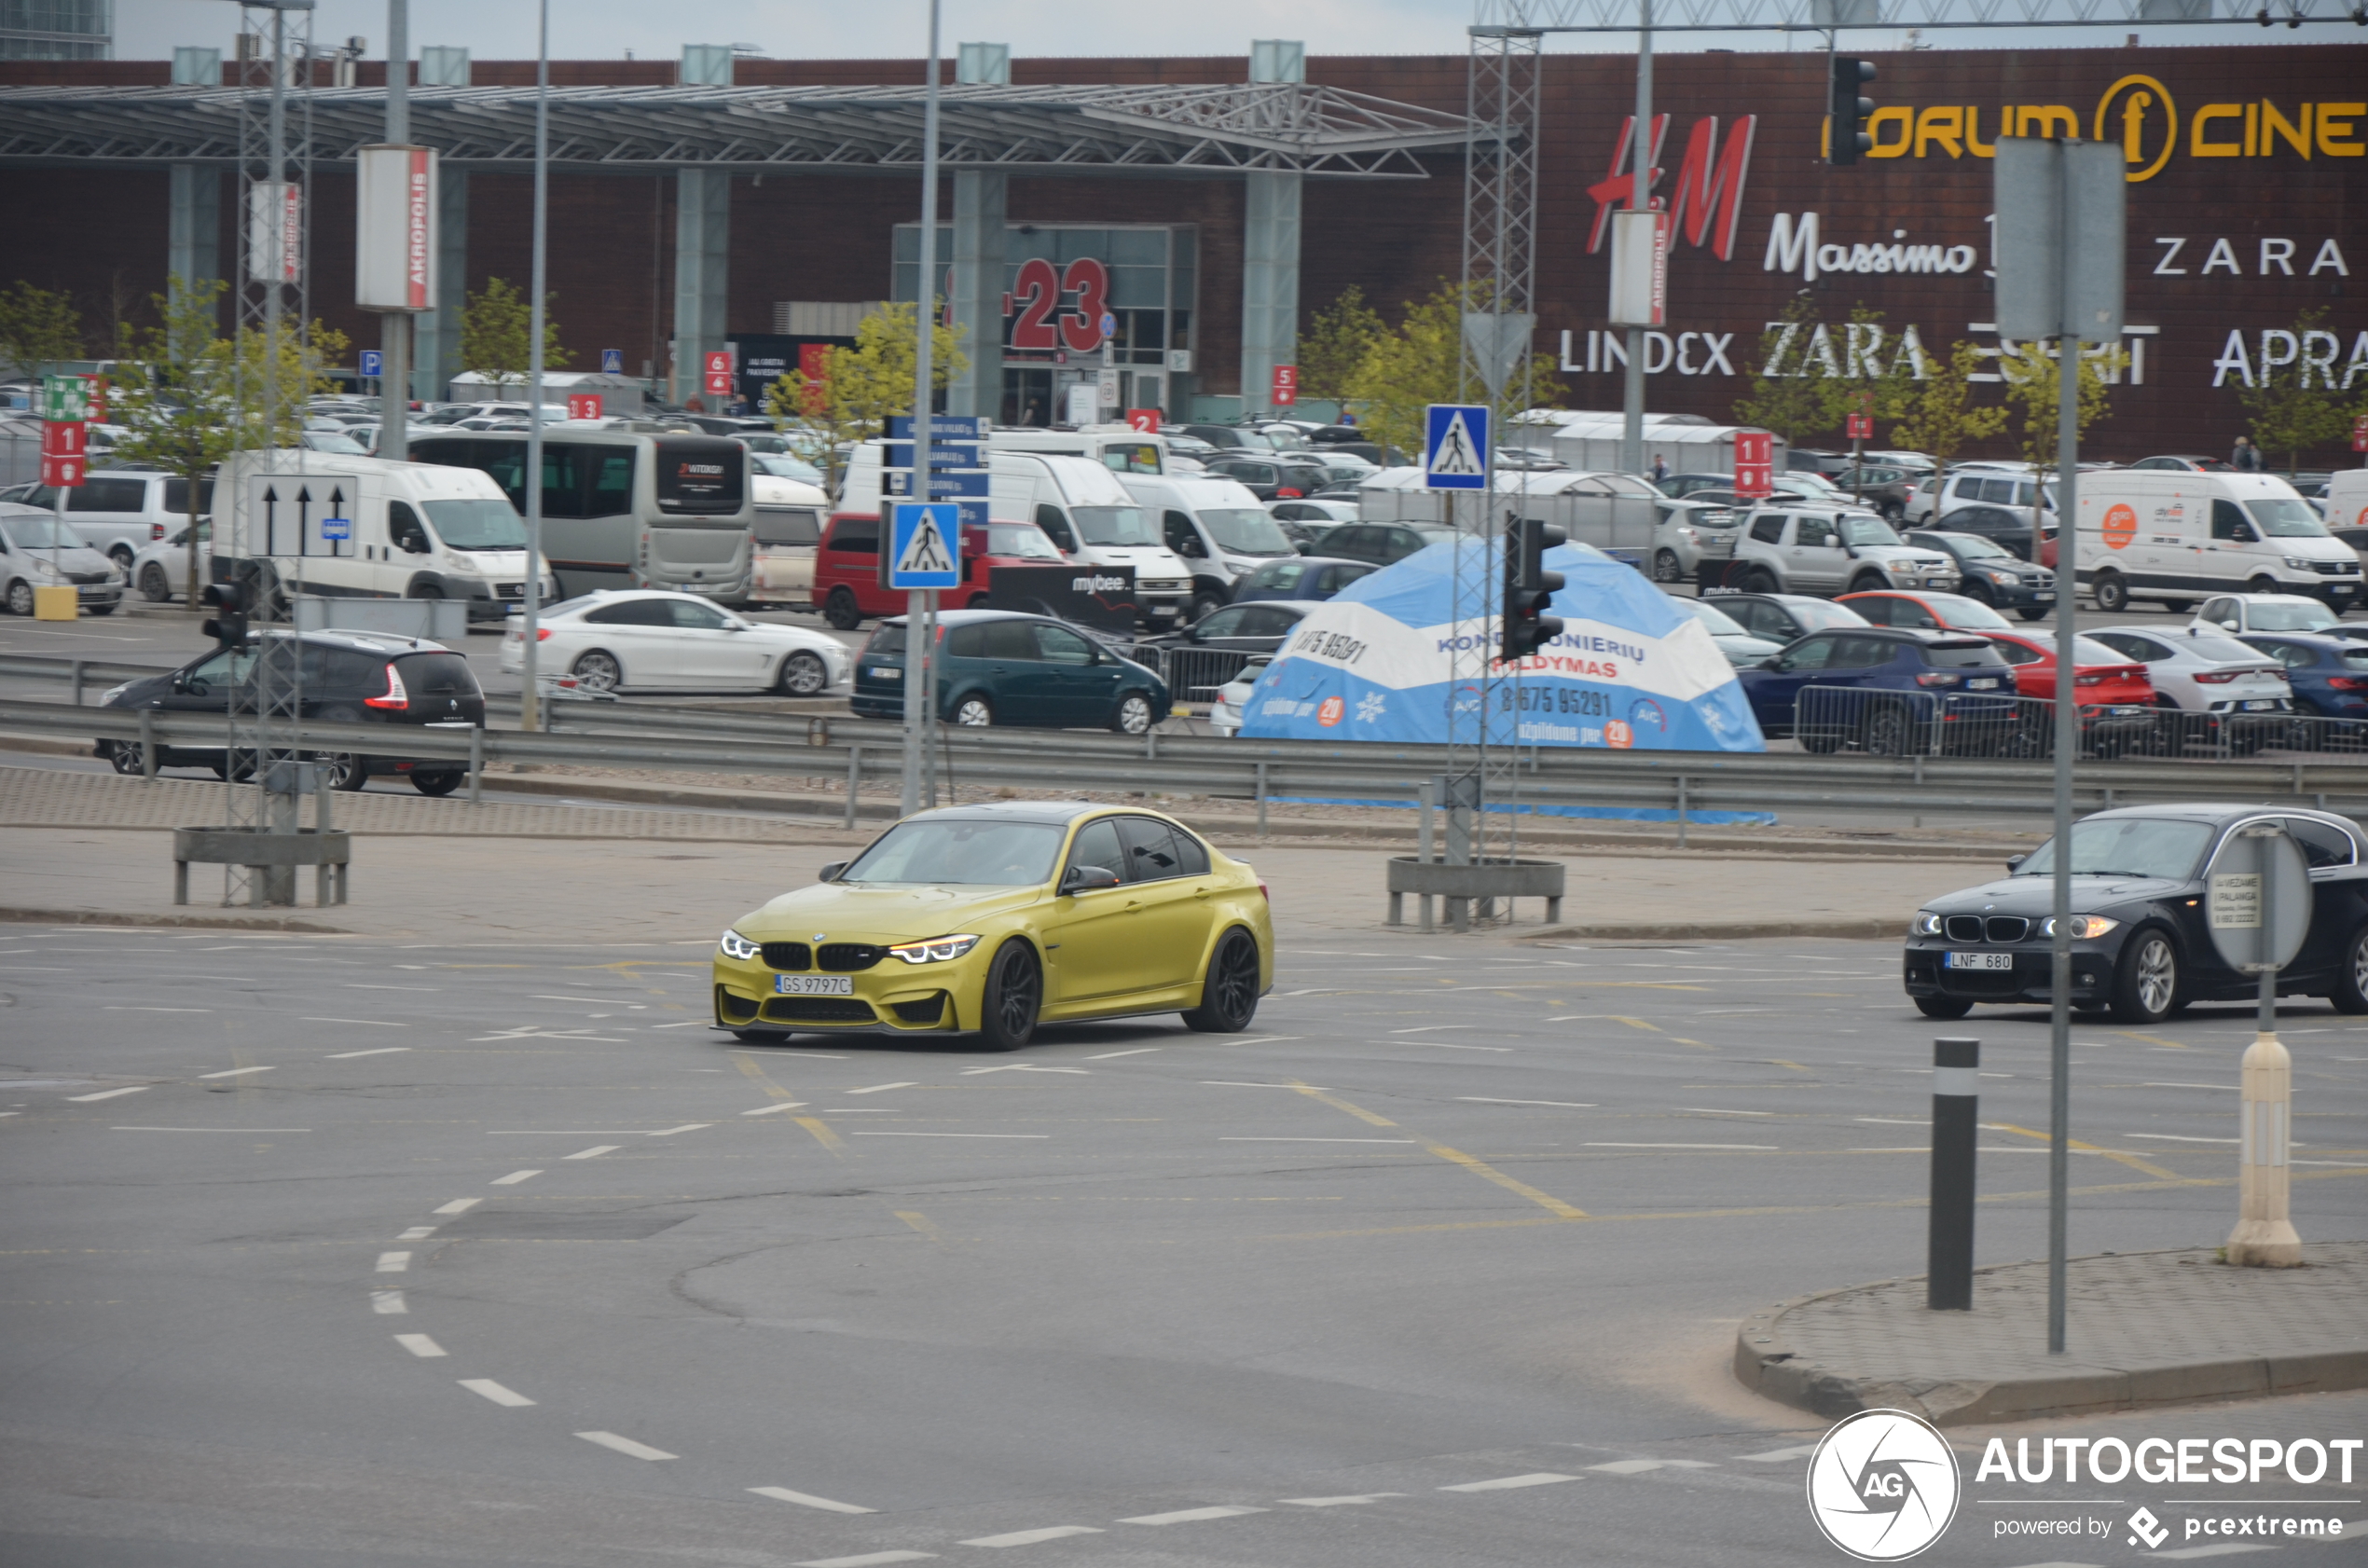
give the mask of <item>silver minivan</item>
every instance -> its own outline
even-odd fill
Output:
[[[133,470],[96,469],[87,475],[83,485],[67,491],[66,521],[84,544],[110,557],[117,567],[128,572],[139,549],[186,526],[188,519],[188,481],[158,473]],[[54,492],[48,487],[29,484],[0,492],[0,498],[48,511],[55,510]],[[200,518],[210,516],[213,485],[210,479],[200,482],[197,512]]]
[[[127,579],[107,557],[80,543],[71,528],[61,529],[53,515],[25,505],[0,503],[0,603],[10,615],[30,616],[34,612],[34,588],[71,584],[76,588],[78,607],[99,616],[112,613],[122,599]]]

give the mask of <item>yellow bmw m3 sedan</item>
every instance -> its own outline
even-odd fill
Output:
[[[778,897],[723,932],[712,968],[716,1025],[744,1039],[848,1031],[964,1035],[998,1051],[1023,1048],[1040,1024],[1177,1011],[1191,1029],[1218,1033],[1246,1029],[1273,981],[1273,936],[1268,895],[1252,868],[1213,848],[1180,822],[1144,809],[1067,802],[1017,802],[931,809],[899,821],[852,860],[825,866],[818,884]]]

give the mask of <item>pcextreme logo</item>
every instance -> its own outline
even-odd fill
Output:
[[[1861,1411],[1834,1425],[1820,1442],[1810,1463],[1807,1489],[1811,1516],[1827,1540],[1851,1557],[1868,1562],[1893,1562],[1914,1557],[1941,1537],[1956,1515],[1962,1487],[1955,1455],[1936,1429],[1919,1417],[1893,1409]]]

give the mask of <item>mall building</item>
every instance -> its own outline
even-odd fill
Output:
[[[1783,342],[1776,370],[1906,354],[1918,366],[1963,339],[1993,354],[1989,161],[2000,135],[2080,135],[2120,144],[2129,173],[2127,337],[2111,416],[2088,443],[2101,456],[2225,451],[2244,427],[2243,389],[2288,365],[2367,397],[2368,44],[2278,42],[2182,27],[2177,48],[1921,50],[1876,54],[1874,152],[1852,169],[1824,162],[1824,51],[1658,54],[1653,194],[1673,211],[1669,323],[1644,343],[1651,408],[1729,421],[1770,323],[1805,295],[1809,323]],[[1388,312],[1458,275],[1466,145],[1465,57],[1305,57],[1295,44],[1264,42],[1231,58],[1013,59],[998,45],[970,45],[945,65],[937,286],[971,361],[947,406],[1017,424],[1065,419],[1081,385],[1106,406],[1212,419],[1265,407],[1303,322],[1354,285]],[[708,353],[729,349],[742,396],[851,334],[874,302],[919,294],[919,62],[763,60],[690,46],[679,61],[560,62],[552,67],[550,285],[571,367],[653,377],[687,398]],[[169,276],[227,277],[237,268],[239,98],[219,50],[188,48],[172,61],[0,62],[0,189],[13,221],[0,279],[74,290],[90,323],[139,317]],[[1559,358],[1566,406],[1618,407],[1626,346],[1605,328],[1607,213],[1628,197],[1633,56],[1549,52],[1542,60],[1535,280],[1541,350]],[[529,280],[534,65],[433,48],[414,64],[413,141],[438,149],[441,308],[419,318],[417,395],[437,396],[458,371],[457,288]],[[353,148],[383,139],[383,65],[361,61],[353,84],[299,93],[310,309],[368,348],[379,325],[353,307]],[[1883,340],[1849,325],[1858,307],[1880,313]]]

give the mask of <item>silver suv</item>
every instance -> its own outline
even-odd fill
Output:
[[[1730,579],[1742,593],[1803,593],[1825,595],[1889,589],[1924,588],[1954,592],[1961,584],[1961,571],[1948,555],[1906,544],[1880,516],[1862,510],[1790,502],[1755,507],[1748,516],[1736,544]]]

